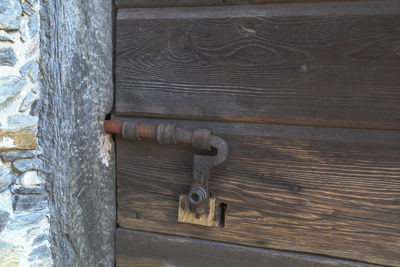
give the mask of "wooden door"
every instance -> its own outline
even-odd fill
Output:
[[[194,0],[166,1],[118,0],[117,5],[116,38],[116,95],[114,120],[140,121],[152,124],[167,120],[185,129],[208,128],[228,142],[230,150],[227,160],[211,171],[210,188],[217,201],[214,227],[208,227],[181,223],[177,221],[179,195],[187,191],[191,184],[193,152],[184,145],[163,146],[150,142],[133,142],[116,137],[118,199],[117,266],[363,266],[369,264],[400,266],[400,1],[246,1],[245,5],[235,5],[244,1]]]

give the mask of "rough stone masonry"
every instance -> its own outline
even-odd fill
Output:
[[[53,262],[51,255],[49,236],[49,212],[47,196],[45,190],[46,176],[43,170],[42,160],[38,158],[42,153],[42,149],[38,145],[37,133],[38,129],[38,115],[40,94],[39,77],[39,47],[40,43],[39,32],[40,25],[39,16],[40,4],[38,0],[0,0],[0,7],[0,166],[0,266],[51,266]]]

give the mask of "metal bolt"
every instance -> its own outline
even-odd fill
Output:
[[[205,209],[200,207],[196,207],[194,211],[195,211],[196,215],[196,219],[199,219],[201,215],[205,213]]]
[[[195,205],[199,205],[205,199],[207,194],[206,193],[204,189],[200,187],[194,187],[193,189],[192,187],[189,193],[189,200],[191,204]]]

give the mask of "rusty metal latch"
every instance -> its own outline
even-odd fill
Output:
[[[126,139],[139,141],[143,139],[148,139],[155,140],[160,144],[187,144],[198,150],[209,151],[216,150],[215,155],[209,155],[195,154],[194,159],[192,184],[188,193],[180,196],[178,220],[182,222],[191,223],[209,226],[213,226],[215,205],[215,199],[210,197],[210,193],[208,183],[211,169],[220,164],[225,160],[228,154],[228,144],[221,138],[212,134],[210,130],[205,129],[189,130],[177,128],[175,124],[161,123],[156,126],[143,124],[139,122],[130,122],[108,121],[106,120],[104,124],[105,131],[110,133],[119,134]]]

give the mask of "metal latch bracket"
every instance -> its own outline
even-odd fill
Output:
[[[193,174],[192,183],[189,192],[179,196],[178,219],[179,222],[210,226],[214,226],[215,202],[215,198],[211,197],[208,184],[211,169],[220,164],[225,160],[228,154],[228,146],[224,139],[212,134],[211,130],[205,129],[189,130],[177,128],[174,124],[161,123],[156,126],[142,124],[138,122],[105,121],[105,128],[106,132],[117,134],[121,134],[123,138],[138,141],[145,139],[155,140],[160,144],[187,144],[198,150],[209,151],[213,149],[217,152],[213,155],[194,154]]]

